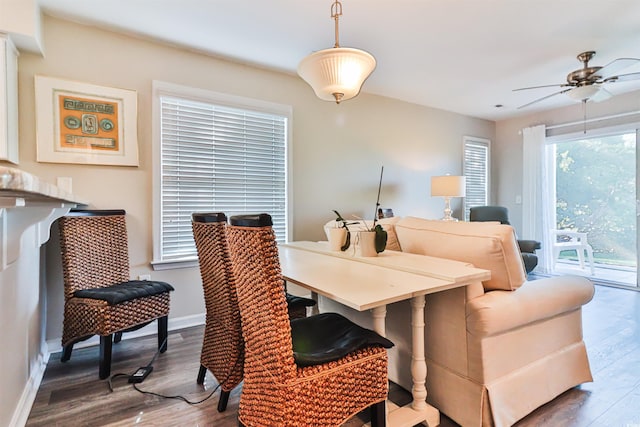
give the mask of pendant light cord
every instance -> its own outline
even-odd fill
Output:
[[[583,99],[582,101],[583,111],[583,133],[586,134],[587,128],[587,114],[586,107],[587,99]]]

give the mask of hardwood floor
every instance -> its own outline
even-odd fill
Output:
[[[640,427],[640,369],[640,292],[600,286],[596,286],[596,297],[584,308],[584,334],[595,382],[571,389],[517,423],[516,427],[549,426]],[[71,360],[64,364],[60,363],[60,354],[52,354],[26,426],[129,426],[133,425],[154,426],[213,426],[218,427],[237,426],[236,415],[240,393],[239,387],[232,392],[227,409],[224,413],[217,412],[218,390],[210,399],[199,405],[190,405],[182,401],[146,395],[137,392],[125,378],[114,378],[112,394],[106,381],[98,380],[98,356],[95,348],[74,350]],[[203,387],[196,384],[203,327],[197,327],[169,333],[169,350],[155,360],[153,373],[138,387],[166,395],[182,395],[193,401],[202,400],[218,385],[208,373]],[[125,340],[114,346],[112,373],[131,373],[149,362],[155,351],[156,336]],[[410,401],[410,394],[392,383],[390,395],[391,400],[401,405]],[[348,427],[359,425],[368,420],[368,414],[359,414],[344,425]],[[443,414],[440,426],[451,427],[458,426]]]

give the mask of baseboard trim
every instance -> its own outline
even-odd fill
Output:
[[[32,371],[19,400],[9,425],[13,427],[25,426],[43,377],[49,358],[49,352],[42,352],[38,357],[33,367]]]

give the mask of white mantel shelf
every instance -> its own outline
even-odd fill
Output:
[[[0,272],[4,270],[18,259],[21,249],[21,239],[24,231],[33,225],[37,226],[37,244],[41,245],[49,239],[49,230],[53,221],[64,215],[73,207],[87,204],[75,196],[54,185],[46,182],[35,176],[15,168],[0,166]]]

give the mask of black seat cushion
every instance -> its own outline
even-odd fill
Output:
[[[169,283],[157,281],[133,280],[106,287],[79,290],[74,292],[74,297],[96,299],[107,301],[111,305],[115,305],[127,301],[143,297],[151,296],[175,290]]]
[[[373,346],[381,346],[390,349],[394,344],[374,331],[363,328],[337,313],[325,313],[291,321],[291,331],[295,363],[299,366],[311,366],[326,363],[337,360],[361,348]]]

